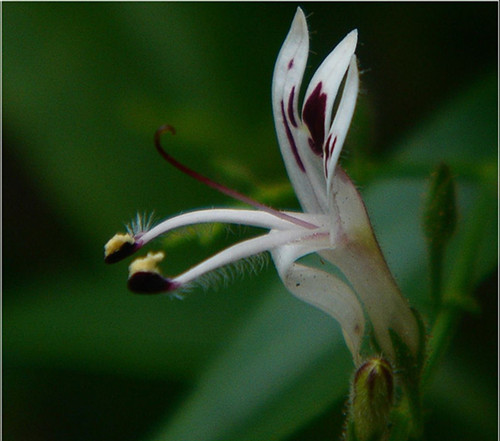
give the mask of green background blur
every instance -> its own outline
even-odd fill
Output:
[[[298,5],[287,3],[3,3],[3,435],[5,440],[332,440],[339,434],[352,364],[336,324],[325,315],[294,299],[280,284],[271,264],[256,276],[239,277],[218,289],[196,290],[183,300],[135,296],[126,291],[127,262],[107,267],[102,262],[103,244],[138,212],[155,212],[160,219],[192,208],[231,205],[231,201],[170,168],[157,157],[152,144],[152,134],[163,122],[176,126],[179,135],[168,144],[176,155],[199,171],[281,208],[297,208],[276,144],[270,104],[270,86],[274,62]],[[361,95],[342,161],[361,188],[387,259],[405,293],[424,314],[428,311],[426,253],[419,225],[428,176],[440,160],[449,164],[459,185],[460,225],[447,258],[446,280],[461,277],[480,305],[464,317],[427,395],[428,440],[496,440],[497,420],[497,324],[496,277],[497,255],[497,3],[402,4],[398,3],[303,3],[312,33],[308,78],[334,45],[351,29],[358,28]],[[165,272],[173,275],[236,239],[224,230],[211,241],[203,231],[188,242],[178,238],[168,243]],[[238,236],[252,234],[252,230],[235,231]]]

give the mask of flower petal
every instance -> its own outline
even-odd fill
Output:
[[[300,203],[306,212],[324,212],[327,206],[326,191],[322,181],[316,183],[314,179],[315,173],[314,168],[318,169],[317,159],[304,142],[307,135],[299,116],[298,109],[298,98],[309,51],[309,39],[307,25],[303,11],[298,8],[289,32],[278,56],[274,72],[272,86],[272,95],[273,111],[278,140],[287,171]]]
[[[353,30],[341,41],[323,62],[314,75],[310,83],[306,92],[302,112],[302,119],[309,131],[308,143],[312,151],[318,156],[322,156],[324,143],[326,134],[329,130],[332,117],[333,106],[340,86],[349,66],[357,44],[357,30]]]
[[[352,55],[344,87],[338,108],[324,146],[324,155],[323,160],[324,162],[325,176],[327,180],[327,196],[329,200],[332,183],[332,179],[351,121],[356,103],[359,86],[359,79],[356,59],[355,55]]]
[[[305,255],[314,252],[318,249],[307,245],[290,244],[276,248],[271,253],[280,277],[288,290],[298,298],[320,309],[337,320],[341,327],[347,345],[353,356],[356,365],[360,361],[359,353],[364,333],[365,320],[361,305],[352,289],[338,277],[333,274],[297,263],[296,260]]]
[[[395,354],[388,329],[394,330],[415,354],[417,353],[419,341],[419,331],[417,322],[406,300],[402,295],[387,265],[373,232],[362,198],[350,179],[341,167],[337,167],[332,182],[333,193],[331,198],[332,202],[332,211],[338,219],[335,228],[335,236],[331,238],[335,246],[328,250],[322,250],[319,255],[339,268],[356,292],[363,304],[373,327],[377,341],[384,353],[393,360]]]

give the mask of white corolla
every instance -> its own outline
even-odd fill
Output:
[[[105,246],[105,260],[110,263],[131,255],[156,238],[178,228],[201,223],[230,223],[259,227],[265,230],[262,235],[234,244],[177,276],[164,277],[157,266],[164,256],[162,252],[151,252],[145,257],[137,259],[130,265],[129,288],[138,293],[175,293],[210,272],[243,259],[265,252],[270,253],[279,275],[287,289],[297,297],[323,310],[339,322],[346,342],[357,364],[360,359],[360,351],[365,329],[365,314],[371,323],[375,338],[381,351],[390,358],[396,356],[389,330],[396,333],[403,343],[415,354],[418,346],[418,327],[414,315],[399,290],[389,270],[376,240],[361,197],[350,179],[338,163],[354,110],[358,91],[358,74],[356,56],[357,30],[350,32],[332,51],[314,74],[305,93],[301,111],[298,104],[300,89],[309,51],[309,36],[305,16],[299,7],[277,60],[272,83],[273,112],[279,144],[290,180],[302,208],[302,212],[279,211],[259,203],[205,177],[180,163],[164,150],[160,143],[161,133],[175,131],[169,126],[163,126],[156,134],[156,147],[162,156],[181,171],[222,192],[251,205],[254,209],[208,209],[189,212],[168,219],[151,228],[140,223],[126,233],[114,236]],[[323,260],[336,266],[342,275],[298,262],[301,257],[317,252]]]

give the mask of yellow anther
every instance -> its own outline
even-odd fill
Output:
[[[150,252],[144,257],[135,259],[129,266],[129,277],[130,277],[139,272],[160,273],[160,271],[156,264],[163,260],[165,256],[163,252]]]
[[[114,236],[106,243],[104,248],[105,250],[104,255],[105,253],[105,258],[114,253],[120,250],[126,242],[127,243],[134,244],[134,239],[129,233],[123,234],[119,233]]]

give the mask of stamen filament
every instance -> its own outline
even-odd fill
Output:
[[[315,237],[318,235],[302,230],[298,230],[279,231],[274,231],[261,236],[243,241],[236,244],[225,249],[176,277],[171,279],[171,282],[181,286],[193,281],[207,273],[243,259],[271,250],[276,247],[294,242],[307,240],[308,236]]]
[[[238,224],[265,228],[267,229],[288,230],[292,229],[297,230],[296,223],[277,217],[273,214],[255,210],[229,209],[209,209],[207,210],[198,210],[173,217],[164,221],[142,235],[137,240],[138,245],[142,246],[161,235],[174,229],[186,226],[202,223],[213,223],[217,222]],[[307,223],[309,226],[314,224]],[[313,227],[318,228],[318,226]]]

